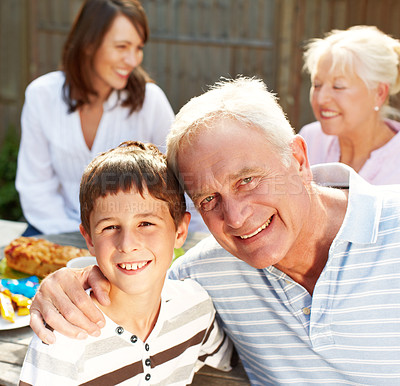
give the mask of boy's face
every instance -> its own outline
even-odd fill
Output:
[[[99,267],[114,287],[128,294],[139,294],[162,289],[166,273],[171,263],[173,256],[173,249],[181,247],[186,239],[187,231],[190,216],[187,212],[182,222],[177,229],[171,216],[166,202],[153,198],[145,189],[143,197],[135,191],[125,192],[121,191],[116,194],[110,194],[96,199],[90,218],[90,235],[81,227],[81,231],[86,240],[90,252],[96,256]]]

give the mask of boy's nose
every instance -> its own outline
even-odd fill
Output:
[[[122,231],[120,235],[117,247],[118,251],[124,253],[129,253],[137,249],[140,245],[140,241],[138,237],[131,232],[127,231]]]

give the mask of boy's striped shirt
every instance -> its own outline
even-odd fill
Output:
[[[57,333],[57,341],[55,345],[45,345],[35,336],[28,349],[21,374],[20,385],[110,385],[115,384],[138,385],[183,385],[190,384],[195,372],[205,364],[225,370],[230,370],[231,344],[223,332],[215,321],[215,311],[211,300],[205,291],[195,282],[190,280],[180,281],[167,280],[163,290],[160,313],[156,324],[146,342],[142,342],[138,337],[122,328],[106,317],[106,325],[99,338],[90,337],[83,341],[74,340]]]

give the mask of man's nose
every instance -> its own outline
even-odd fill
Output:
[[[232,198],[228,199],[223,199],[222,205],[223,219],[225,226],[226,226],[232,229],[238,229],[242,227],[250,216],[252,212],[251,207],[247,201],[242,198]]]

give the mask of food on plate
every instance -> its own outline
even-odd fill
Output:
[[[32,301],[31,299],[24,296],[25,295],[18,294],[14,294],[9,291],[5,290],[8,292],[11,299],[16,305],[18,307],[28,308],[31,305]]]
[[[15,313],[11,298],[6,294],[2,291],[0,294],[0,308],[1,316],[6,320],[13,323],[15,322]]]
[[[30,311],[30,307],[18,307],[17,310],[17,315],[20,316],[24,316],[29,315]]]
[[[1,290],[0,295],[0,306],[1,316],[6,320],[14,324],[16,315],[21,316],[29,315],[29,311],[32,301],[31,299],[24,296],[20,294],[16,294],[12,293],[8,288],[0,287]]]
[[[4,250],[4,253],[9,267],[28,274],[43,277],[55,271],[60,268],[65,267],[67,262],[73,258],[90,255],[89,251],[71,246],[63,246],[44,239],[40,239],[29,237],[19,237],[11,242]]]
[[[0,286],[0,313],[2,318],[14,324],[16,315],[20,316],[24,316],[29,315],[31,305],[32,301],[30,298],[23,295],[19,293],[14,293],[10,291],[9,286],[17,291],[21,288],[21,286],[29,282],[27,279],[23,279],[22,282],[17,285],[13,282],[18,282],[17,280],[11,279],[10,280],[2,279]]]

